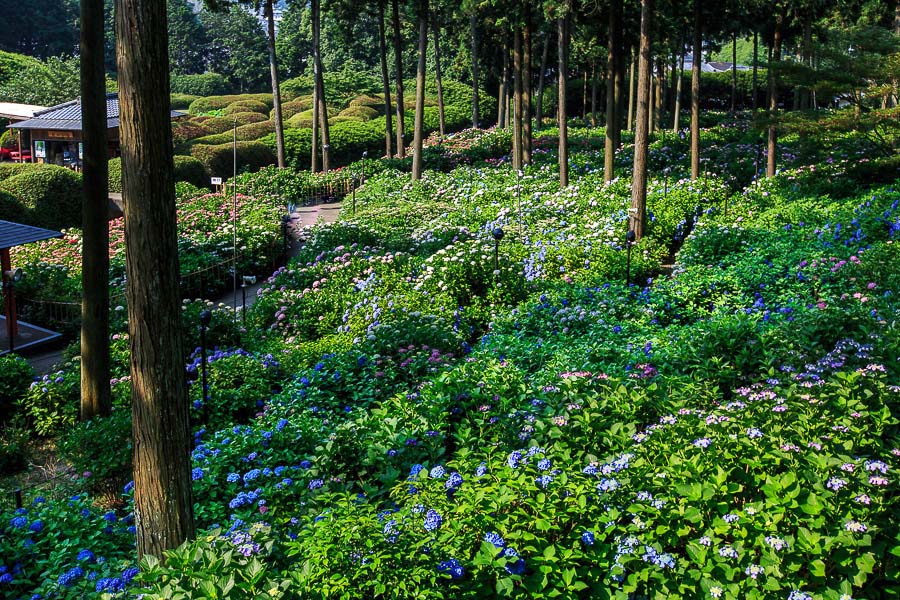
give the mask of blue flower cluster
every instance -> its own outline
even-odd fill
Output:
[[[445,561],[438,564],[437,569],[439,572],[448,574],[453,579],[460,579],[465,575],[465,571],[457,559],[451,559],[446,561]]]

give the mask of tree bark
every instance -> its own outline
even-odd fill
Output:
[[[478,54],[477,33],[475,16],[473,13],[469,18],[472,54],[473,107],[472,118],[472,128],[478,128],[480,119],[479,112],[479,97]]]
[[[312,133],[311,150],[311,156],[310,171],[314,173],[319,171],[319,164],[318,160],[319,152],[319,117],[318,119],[319,110],[318,89],[316,71],[317,69],[315,56],[313,56],[312,65],[313,63],[313,91],[312,96],[313,108],[311,132]]]
[[[587,67],[584,68],[583,75],[583,84],[582,107],[582,111],[581,118],[582,122],[586,122],[588,113],[588,80],[589,80]]]
[[[391,108],[390,84],[388,71],[387,56],[387,50],[384,19],[385,15],[385,0],[379,0],[378,7],[379,44],[381,73],[382,77],[385,112],[385,149],[387,158],[392,158],[392,142],[393,130]]]
[[[273,0],[266,0],[265,9],[268,36],[267,37],[271,81],[273,97],[273,117],[275,128],[277,162],[278,168],[285,168],[285,156],[283,122],[282,118],[280,88],[275,47],[275,29],[273,5]]]
[[[649,66],[650,72],[650,92],[648,110],[648,130],[650,134],[654,132],[655,117],[654,119],[656,104],[655,100],[656,92],[656,78],[654,72],[654,58],[651,53]]]
[[[677,70],[677,79],[675,91],[675,98],[673,128],[673,132],[679,132],[680,120],[681,100],[684,70],[684,45],[682,44],[680,48],[679,58],[679,62]]]
[[[166,20],[166,3],[162,0],[117,0],[115,13],[120,111],[120,134],[124,197],[128,316],[129,322],[134,461],[134,508],[138,559],[148,555],[158,556],[195,535],[191,483],[191,435],[184,377],[174,172],[169,93],[168,42]]]
[[[661,55],[655,62],[656,72],[656,79],[655,96],[654,100],[655,106],[653,124],[653,132],[661,130],[661,121],[664,107],[665,87],[666,80],[665,71],[666,62]]]
[[[508,49],[505,43],[501,46],[502,66],[502,72],[500,81],[500,85],[498,97],[498,117],[497,128],[504,129],[508,126],[507,119],[509,86],[508,82],[509,76],[509,62]]]
[[[614,128],[617,121],[617,109],[615,93],[616,59],[618,50],[616,46],[616,31],[620,26],[616,17],[615,0],[610,5],[608,25],[606,84],[606,121],[604,163],[604,181],[610,182],[614,177],[614,172],[616,145]]]
[[[629,70],[629,96],[626,129],[628,132],[632,131],[634,120],[635,98],[635,61],[634,52],[632,48],[632,53],[631,62]]]
[[[522,121],[523,154],[522,158],[524,166],[532,164],[532,91],[531,57],[532,53],[532,24],[530,11],[527,13],[525,26],[523,30],[523,55],[522,78],[523,100]]]
[[[83,290],[81,336],[81,420],[88,420],[96,416],[108,416],[111,411],[109,332],[109,279],[108,181],[107,119],[104,59],[104,0],[80,0],[81,28],[80,63],[83,154],[82,259],[82,284]]]
[[[700,73],[702,58],[702,23],[701,19],[702,13],[701,0],[694,0],[693,43],[692,77],[691,88],[691,117],[690,132],[691,138],[690,142],[691,154],[691,179],[695,180],[699,177],[700,167],[700,142],[699,138],[700,132],[699,120],[700,114]]]
[[[514,108],[513,113],[512,165],[515,170],[521,170],[523,161],[523,142],[522,127],[523,105],[522,98],[523,94],[522,77],[523,68],[522,61],[522,34],[521,25],[515,25],[513,29],[513,76],[514,80],[513,103]]]
[[[558,63],[558,86],[557,117],[559,132],[558,143],[560,187],[568,187],[568,152],[566,94],[568,39],[567,22],[571,5],[570,0],[566,0],[562,7],[562,15],[558,16],[557,21]]]
[[[395,90],[396,102],[396,140],[397,156],[405,159],[406,153],[404,138],[404,100],[402,54],[401,24],[400,20],[398,0],[391,0],[392,6],[393,45],[394,49],[396,84]]]
[[[737,34],[735,30],[732,34],[732,64],[731,73],[732,77],[731,88],[731,105],[730,109],[733,114],[736,109],[737,85],[737,67],[736,63],[737,53],[737,45],[736,47]]]
[[[435,70],[437,97],[439,116],[439,131],[442,138],[445,134],[445,112],[441,72],[440,44],[439,41],[439,24],[435,15],[433,15],[432,26],[434,42],[435,62]]]
[[[327,173],[330,169],[330,133],[324,87],[322,69],[320,45],[321,35],[321,0],[312,0],[311,4],[314,8],[312,15],[313,19],[313,46],[315,66],[315,80],[314,84],[317,90],[318,107],[315,111],[314,118],[318,118],[322,144],[322,170]]]
[[[591,116],[590,120],[591,124],[591,127],[597,128],[597,114],[598,92],[598,81],[596,75],[596,59],[592,59],[591,66],[591,108],[590,112]]]
[[[422,155],[424,132],[425,79],[428,25],[428,0],[420,0],[418,17],[419,25],[418,54],[418,60],[416,84],[416,98],[413,148],[412,182],[421,178],[423,166],[423,159]]]
[[[545,75],[547,68],[548,55],[550,43],[550,35],[544,35],[544,45],[542,53],[541,65],[538,80],[538,84],[535,102],[535,110],[536,118],[535,126],[538,130],[542,127],[543,115],[543,99],[545,83]]]
[[[777,115],[778,103],[778,88],[777,75],[772,69],[773,64],[777,67],[781,60],[782,44],[782,29],[784,18],[782,14],[776,14],[775,19],[775,27],[773,36],[772,55],[768,71],[769,79],[769,116],[770,124],[768,129],[767,152],[767,177],[773,177],[776,172],[777,138],[777,130],[774,120]]]
[[[649,121],[651,70],[651,21],[653,8],[652,0],[641,0],[641,13],[637,103],[637,112],[635,126],[635,146],[631,203],[629,211],[629,230],[634,232],[636,241],[643,237],[646,214],[647,174],[647,163],[649,143]]]
[[[759,34],[757,30],[754,30],[753,37],[753,55],[752,78],[752,109],[754,113],[757,111],[758,105],[758,54],[759,46],[758,42]]]

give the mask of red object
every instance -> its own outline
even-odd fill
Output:
[[[6,148],[0,147],[0,161],[5,161],[12,160],[11,153],[11,151]]]
[[[23,162],[30,161],[32,157],[29,151],[25,151],[21,153],[17,151],[10,151],[10,157],[12,161],[19,162]]]

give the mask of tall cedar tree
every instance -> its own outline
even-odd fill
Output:
[[[164,0],[116,0],[117,61],[119,78],[120,130],[125,228],[128,317],[129,321],[134,473],[134,509],[138,557],[159,556],[195,535],[191,481],[191,438],[182,339],[173,154],[169,94],[169,72],[166,27],[166,4]]]
[[[267,23],[267,40],[271,83],[274,107],[273,116],[275,128],[277,163],[279,168],[285,168],[285,156],[283,122],[281,108],[281,100],[277,61],[275,47],[275,28],[273,4],[273,0],[265,0],[264,12]]]
[[[396,138],[397,156],[403,159],[406,155],[406,148],[404,140],[404,101],[403,78],[401,25],[398,0],[391,0],[392,6],[392,22],[396,85],[396,97],[395,101],[396,113]]]
[[[473,88],[472,93],[473,97],[472,120],[472,124],[473,128],[478,128],[480,119],[479,110],[479,95],[478,88],[479,84],[478,67],[478,42],[476,26],[476,19],[473,13],[469,18],[469,22],[471,41],[472,63],[472,84]]]
[[[446,125],[445,120],[445,111],[441,70],[441,62],[439,33],[440,27],[437,16],[436,10],[432,17],[432,28],[434,41],[435,63],[435,73],[437,97],[439,116],[439,132],[442,138],[445,134]]]
[[[413,181],[420,179],[422,174],[423,166],[424,116],[425,92],[425,75],[428,34],[428,0],[420,0],[418,7],[418,23],[419,27],[418,50],[418,59],[416,83],[416,95],[414,129],[412,176]]]
[[[769,116],[770,124],[768,128],[767,153],[767,177],[774,177],[776,170],[777,136],[777,129],[774,121],[777,111],[779,99],[778,95],[777,66],[781,59],[784,16],[780,10],[775,16],[775,26],[773,34],[772,57],[768,70],[769,98]],[[773,65],[777,68],[772,69]]]
[[[82,225],[83,229],[82,248],[83,263],[82,276],[81,374],[81,420],[87,420],[95,416],[110,415],[111,409],[109,332],[109,290],[108,165],[105,75],[104,62],[104,0],[82,0],[80,5],[81,17],[81,44],[80,48],[83,155],[83,188]]]
[[[621,124],[617,103],[615,83],[618,63],[622,49],[621,30],[622,0],[612,0],[609,9],[609,23],[607,61],[606,133],[605,138],[604,169],[604,181],[611,181],[614,177],[615,154],[617,147],[617,130]]]
[[[635,143],[632,192],[629,219],[629,230],[634,232],[636,241],[643,237],[646,212],[647,178],[647,164],[649,141],[650,86],[651,76],[651,23],[653,7],[652,0],[641,0],[641,15],[637,96],[637,110],[635,128]]]
[[[558,143],[560,187],[568,187],[568,149],[567,126],[566,93],[568,46],[568,21],[571,4],[570,0],[566,0],[561,7],[561,11],[557,18],[558,68],[557,80],[558,86],[557,119],[559,131]]]
[[[322,169],[327,173],[330,169],[330,134],[327,107],[324,90],[321,55],[321,0],[311,0],[313,35],[314,86],[316,91],[315,95],[316,103],[313,118],[318,120],[321,138],[322,158]]]
[[[700,132],[699,120],[700,110],[700,73],[702,58],[702,22],[701,18],[702,12],[701,0],[694,0],[693,25],[693,56],[691,90],[691,110],[690,139],[691,167],[691,179],[696,180],[699,176],[700,166],[699,153],[700,142],[699,138]]]
[[[390,82],[388,73],[386,40],[385,29],[385,8],[386,0],[378,0],[379,49],[385,111],[385,157],[392,158],[392,140],[393,132],[391,108]]]

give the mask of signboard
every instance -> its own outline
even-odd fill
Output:
[[[47,133],[47,137],[51,139],[73,139],[74,137],[73,132],[69,131],[49,130]]]
[[[79,160],[83,160],[83,143],[79,141],[78,148],[78,158]]]
[[[35,143],[35,157],[40,158],[46,158],[46,142],[42,140],[36,140]]]
[[[220,177],[212,177],[211,180],[211,184],[214,185],[222,185],[222,178]]]

